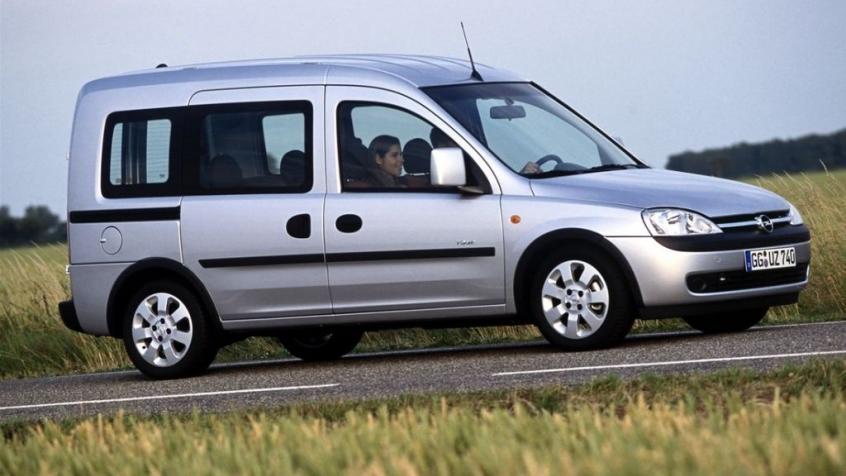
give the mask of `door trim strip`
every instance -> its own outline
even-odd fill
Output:
[[[331,253],[327,254],[327,261],[331,263],[338,262],[372,261],[385,260],[404,260],[427,259],[456,258],[487,257],[491,257],[495,256],[495,247],[477,247],[475,248],[459,248],[437,249],[411,250],[383,251],[356,252],[340,253]]]
[[[71,224],[87,223],[131,222],[180,220],[181,211],[181,207],[175,207],[138,208],[128,209],[114,209],[96,210],[70,211],[68,217]]]
[[[496,255],[494,247],[478,247],[474,248],[456,248],[440,249],[376,251],[339,253],[244,257],[205,259],[199,260],[200,265],[205,268],[239,267],[277,265],[318,263],[326,262],[330,263],[372,261],[397,260],[435,259],[456,258],[491,257]]]
[[[199,260],[199,264],[204,268],[246,267],[255,266],[281,265],[296,264],[321,263],[325,262],[324,254],[303,254],[301,255],[289,255],[267,256],[226,258],[214,259],[203,259]]]

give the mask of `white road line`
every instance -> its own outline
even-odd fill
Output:
[[[251,393],[261,393],[285,391],[315,389],[333,387],[341,385],[337,383],[325,384],[296,386],[241,389],[237,390],[215,391],[177,394],[119,398],[62,402],[10,406],[0,407],[0,411],[5,410],[15,410],[54,407],[82,405],[87,404],[97,404],[127,402],[183,398],[242,394]]]
[[[781,324],[769,324],[761,325],[753,327],[755,329],[780,328],[804,327],[813,326],[836,325],[841,325],[846,324],[846,320],[834,320],[830,321],[826,321],[812,322],[803,323]]]
[[[803,327],[834,325],[846,325],[846,320],[836,320],[834,321],[826,321],[788,324],[768,324],[753,326],[750,330],[764,330]],[[690,329],[688,330],[662,331],[646,333],[634,333],[627,336],[627,338],[656,337],[675,336],[698,335],[702,335],[701,331]]]
[[[798,353],[778,354],[716,358],[686,360],[670,361],[646,362],[640,363],[588,366],[565,368],[545,369],[521,371],[500,372],[492,374],[492,376],[504,376],[568,372],[596,370],[636,368],[681,365],[690,364],[727,362],[749,360],[760,360],[818,356],[846,354],[846,350],[837,350],[833,351],[825,351]]]

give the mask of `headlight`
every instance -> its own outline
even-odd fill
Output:
[[[642,212],[643,220],[650,232],[654,236],[675,236],[709,234],[722,233],[722,230],[710,220],[696,213],[690,211],[677,209],[647,209]]]
[[[798,210],[793,204],[789,204],[790,206],[789,214],[790,220],[790,225],[801,225],[804,223],[801,215]]]

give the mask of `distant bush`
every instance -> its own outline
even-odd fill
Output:
[[[60,220],[58,216],[50,211],[48,207],[43,205],[26,207],[23,217],[13,217],[7,206],[0,206],[0,247],[6,247],[23,245],[62,242],[67,241],[66,223]]]
[[[806,171],[820,171],[824,169],[846,168],[846,129],[827,135],[812,135],[790,140],[775,140],[758,144],[750,144],[742,143],[727,147],[696,152],[686,152],[671,156],[667,164],[667,169],[728,178],[769,175],[775,173],[792,173]]]

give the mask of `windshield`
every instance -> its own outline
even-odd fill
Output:
[[[626,168],[645,167],[632,159],[612,142],[566,107],[530,83],[492,83],[424,88],[425,92],[429,95],[504,163],[514,171],[528,177],[537,178]]]

